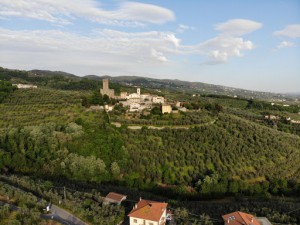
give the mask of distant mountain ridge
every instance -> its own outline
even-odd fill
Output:
[[[255,91],[218,85],[204,83],[202,82],[195,82],[183,81],[176,79],[158,79],[145,77],[133,76],[113,76],[105,75],[101,76],[95,75],[87,75],[82,77],[69,73],[61,71],[37,70],[24,71],[20,70],[16,70],[1,68],[1,74],[7,74],[7,72],[11,72],[9,76],[14,77],[14,72],[18,72],[22,74],[16,75],[16,77],[26,80],[26,76],[28,77],[27,81],[30,82],[35,79],[28,79],[36,77],[46,78],[63,79],[68,81],[79,81],[83,79],[87,79],[91,80],[100,81],[105,78],[109,78],[112,83],[118,83],[122,85],[129,86],[138,86],[147,88],[158,89],[169,89],[169,90],[182,92],[190,94],[207,94],[224,95],[233,97],[250,98],[260,99],[264,100],[273,101],[293,101],[297,100],[300,96],[296,94],[284,94],[267,92]]]
[[[41,70],[31,70],[28,72],[32,72],[30,73],[40,76],[62,76],[66,77],[79,78],[79,77],[73,74],[61,71],[57,71]]]
[[[295,95],[292,95],[268,92],[253,91],[244,89],[230,87],[219,85],[209,84],[201,82],[195,82],[183,81],[176,79],[159,79],[143,77],[133,76],[122,76],[112,77],[107,75],[103,76],[92,75],[88,75],[83,77],[94,80],[101,80],[104,78],[109,78],[113,82],[119,83],[123,85],[138,86],[150,88],[163,89],[169,89],[194,94],[208,94],[225,95],[235,97],[250,98],[254,98],[266,100],[294,100]]]

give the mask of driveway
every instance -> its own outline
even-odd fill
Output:
[[[51,219],[66,225],[89,225],[67,211],[53,204],[52,203],[50,210],[51,210],[51,214],[42,214],[41,217],[47,219]]]

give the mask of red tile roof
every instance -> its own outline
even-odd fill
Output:
[[[111,200],[115,202],[119,202],[125,199],[122,198],[126,197],[125,198],[127,197],[124,195],[119,194],[114,192],[110,192],[106,197],[106,200],[110,201]]]
[[[167,203],[163,203],[152,201],[141,199],[136,205],[136,206],[128,215],[129,217],[133,217],[148,220],[155,221],[159,222],[159,221],[168,205]]]
[[[253,215],[237,211],[232,213],[224,215],[222,217],[226,225],[260,225],[260,224],[256,218]]]

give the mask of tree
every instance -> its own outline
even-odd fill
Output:
[[[7,95],[8,97],[8,94],[16,90],[17,89],[16,87],[12,85],[12,83],[8,81],[4,81],[0,80],[0,103],[4,100]]]
[[[188,225],[189,223],[189,214],[187,209],[183,208],[177,208],[176,210],[175,208],[174,214],[175,220],[176,218],[176,223],[179,224],[184,225]]]
[[[156,115],[162,115],[161,109],[158,107],[156,106],[151,109],[151,114]]]
[[[120,168],[117,162],[113,162],[111,165],[111,172],[115,178],[116,177],[120,174]]]

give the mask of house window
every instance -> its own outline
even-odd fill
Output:
[[[137,219],[134,219],[133,222],[136,223],[137,223]]]

